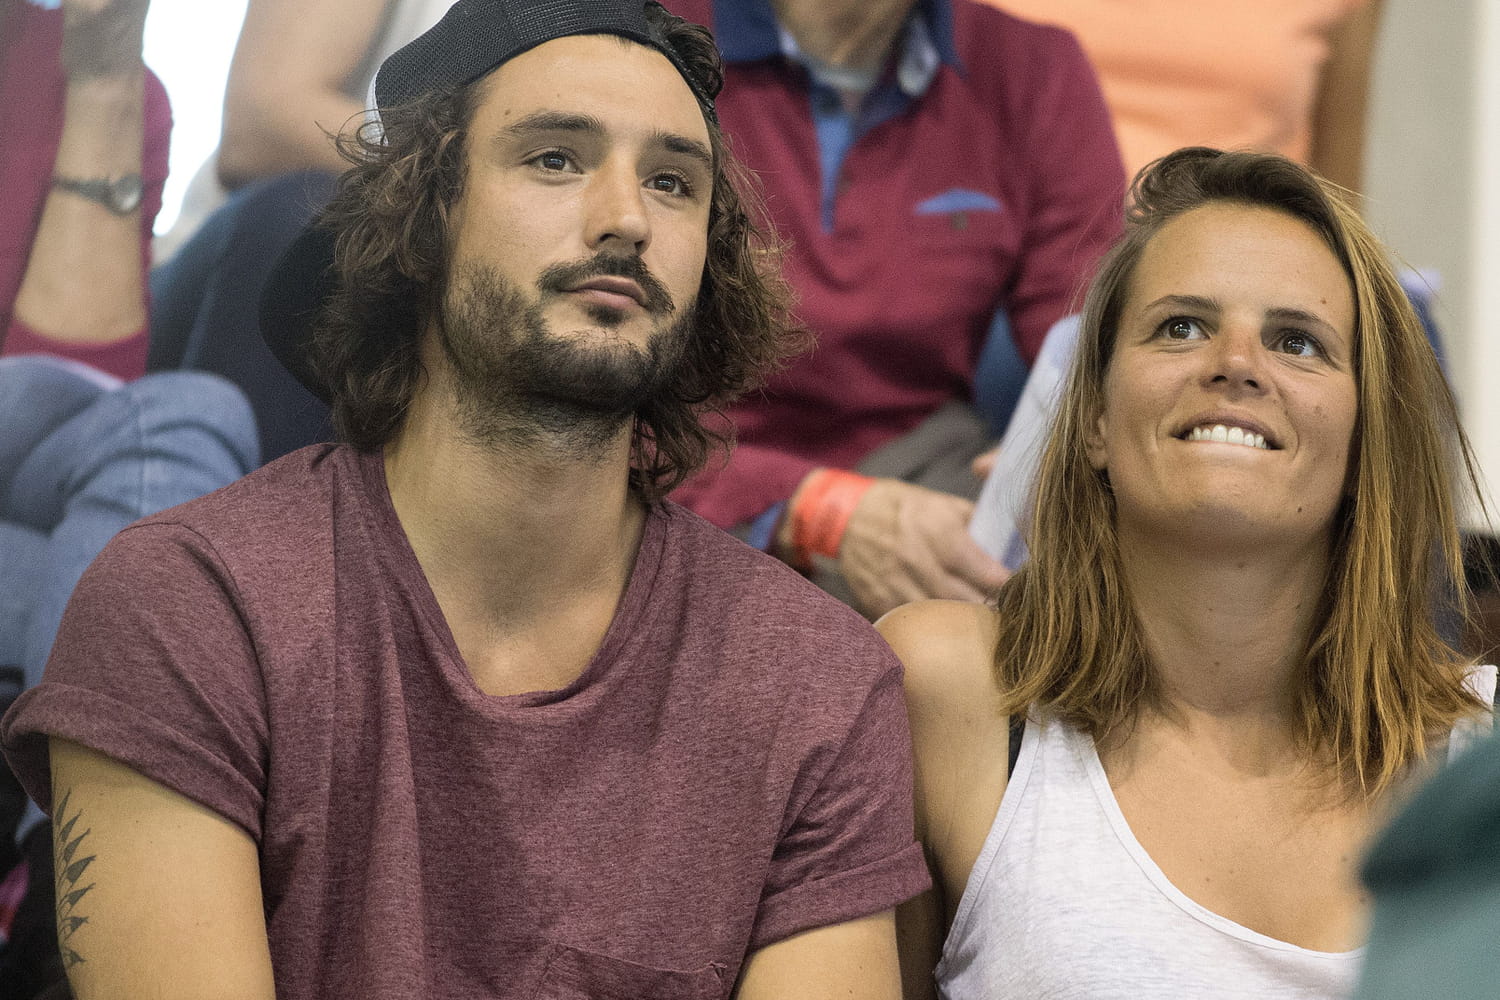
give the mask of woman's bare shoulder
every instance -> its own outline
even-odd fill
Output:
[[[992,667],[999,624],[995,610],[985,605],[948,601],[924,601],[897,609],[876,624],[906,667],[905,684],[915,763],[915,799],[918,834],[928,852],[944,903],[944,922],[950,921],[994,817],[1007,782],[1009,733]]]
[[[904,664],[910,696],[959,703],[975,701],[975,695],[987,695],[979,700],[988,704],[994,698],[993,658],[998,626],[996,612],[988,606],[971,602],[928,600],[902,606],[880,619],[875,625]]]
[[[895,609],[876,624],[905,667],[905,687],[915,751],[930,763],[942,759],[967,771],[995,752],[1004,753],[1007,728],[999,709],[999,693],[994,679],[993,660],[998,625],[995,610],[982,604],[953,601],[923,601]]]

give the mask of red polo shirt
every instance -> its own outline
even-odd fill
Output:
[[[974,366],[996,311],[1009,315],[1019,353],[1029,365],[1051,323],[1074,310],[1098,257],[1120,233],[1125,180],[1111,124],[1092,70],[1072,35],[963,0],[921,0],[912,16],[922,18],[941,59],[926,89],[868,127],[858,126],[825,202],[818,125],[819,91],[802,68],[784,56],[769,0],[668,0],[673,11],[712,27],[728,61],[726,86],[717,108],[734,150],[761,178],[773,223],[791,247],[785,269],[799,296],[799,314],[818,337],[818,348],[729,412],[740,442],[725,468],[712,466],[673,497],[724,527],[750,521],[790,495],[806,473],[819,466],[852,467],[875,448],[909,431],[948,400],[972,398]]]

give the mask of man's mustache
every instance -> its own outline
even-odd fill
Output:
[[[537,281],[538,287],[546,294],[560,294],[575,288],[580,284],[593,278],[604,276],[619,277],[634,281],[641,289],[645,297],[644,307],[651,313],[668,314],[676,309],[670,294],[662,283],[652,275],[640,257],[600,253],[585,261],[563,264],[554,264],[543,271]]]

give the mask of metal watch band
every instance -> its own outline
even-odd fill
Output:
[[[116,215],[125,216],[136,210],[142,202],[143,184],[140,174],[129,174],[114,178],[80,178],[57,176],[52,177],[52,187],[79,195],[100,204]]]

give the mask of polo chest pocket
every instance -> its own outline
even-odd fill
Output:
[[[723,964],[713,963],[692,971],[665,970],[564,946],[554,946],[534,1000],[718,1000],[727,995]]]

